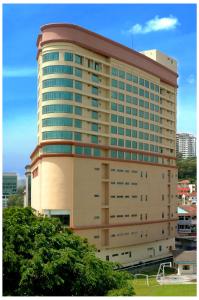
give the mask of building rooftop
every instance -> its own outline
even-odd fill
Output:
[[[191,251],[175,250],[173,251],[173,255],[175,263],[181,263],[196,262],[196,252],[195,250]]]

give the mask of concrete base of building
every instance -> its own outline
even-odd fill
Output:
[[[144,263],[151,261],[155,261],[161,259],[166,258],[171,256],[171,249],[174,249],[175,245],[175,241],[174,238],[170,238],[172,239],[169,239],[157,241],[124,247],[97,250],[100,252],[97,252],[97,256],[104,260],[108,260],[114,262],[120,263],[123,267],[131,266]]]

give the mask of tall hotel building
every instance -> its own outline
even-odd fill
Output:
[[[176,96],[177,84],[176,61],[155,50],[146,51],[142,54],[104,37],[75,25],[65,24],[51,24],[42,26],[37,42],[38,52],[38,144],[31,156],[32,190],[32,207],[42,214],[52,216],[59,216],[79,235],[87,238],[90,243],[96,245],[98,256],[106,260],[117,261],[125,265],[169,256],[174,248],[174,241],[176,221],[176,183],[177,179],[176,158]]]
[[[176,136],[176,149],[177,155],[181,154],[183,159],[191,158],[192,157],[196,157],[196,138],[194,135],[187,133],[177,133]]]

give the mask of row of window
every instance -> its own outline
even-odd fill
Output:
[[[137,117],[138,113],[138,109],[133,107],[126,106],[126,108],[124,105],[115,103],[116,102],[111,102],[111,109],[114,111],[116,111],[124,113],[124,112],[128,114],[136,115]],[[160,110],[158,105],[153,105],[155,104],[151,103],[150,104],[148,107],[148,109],[153,110],[151,111],[159,112]],[[145,118],[145,119],[149,119],[149,112],[145,112],[141,110],[139,110],[139,116]],[[149,102],[144,101],[147,103]],[[141,104],[140,106],[142,106]]]
[[[51,66],[47,66],[42,69],[43,71],[43,75],[56,74],[69,74],[73,75],[73,74],[78,77],[82,77],[82,70],[78,68],[73,68],[72,66],[64,65],[55,65]]]
[[[53,126],[73,126],[77,128],[82,128],[82,121],[77,119],[62,117],[58,117],[60,118],[50,118],[42,119],[42,127]]]
[[[82,100],[82,95],[70,92],[60,91],[53,91],[51,92],[47,92],[42,94],[42,99],[43,101],[54,100],[75,100],[76,102],[80,102],[81,104]]]
[[[124,124],[131,126],[136,127],[139,125],[139,128],[149,129],[150,127],[149,123],[148,122],[140,121],[139,122],[135,119],[132,119],[128,117],[118,116],[120,115],[111,114],[111,122],[117,123]],[[152,114],[150,114],[150,120],[158,123],[159,121],[159,116]]]
[[[127,104],[128,103],[136,105],[138,104],[138,98],[134,96],[128,95],[126,95],[122,93],[115,91],[111,91],[111,95],[112,99],[116,99],[123,102],[125,99]],[[159,102],[159,96],[157,95],[152,94],[154,93],[150,93],[150,99],[154,101]],[[148,108],[149,106],[149,102],[145,101],[142,99],[139,100],[142,101],[143,101],[145,107]]]
[[[151,145],[144,143],[139,142],[139,143],[135,141],[127,140],[112,138],[111,139],[111,143],[109,143],[113,146],[124,147],[129,148],[142,150],[147,151],[155,152],[159,152],[159,147],[155,145]]]
[[[67,61],[74,62],[80,65],[83,65],[84,63],[84,57],[80,55],[72,53],[73,52],[65,52],[64,55],[64,60]],[[43,54],[42,59],[43,62],[58,60],[60,59],[59,52],[48,52],[50,53]],[[102,64],[91,59],[87,59],[87,67],[92,69],[96,71],[101,71],[102,68]]]
[[[119,77],[135,83],[139,83],[139,85],[141,85],[145,87],[155,91],[155,92],[159,93],[159,87],[158,85],[148,81],[149,80],[144,80],[144,79],[140,77],[138,82],[138,76],[136,76],[128,72],[123,71],[116,68],[112,67],[111,72],[112,76]]]
[[[77,89],[82,90],[83,86],[82,82],[76,81],[71,79],[63,78],[54,78],[50,79],[47,79],[42,81],[42,86],[43,88],[54,87],[66,87],[73,88],[73,87]]]
[[[135,138],[139,137],[141,139],[153,141],[159,142],[159,140],[158,136],[144,132],[135,130],[128,129],[122,128],[124,127],[111,126],[111,132],[112,134],[116,134],[124,136],[125,135],[129,137],[133,137]],[[159,130],[159,127],[157,125],[151,124],[150,125],[150,130],[156,132],[160,131]]]
[[[141,154],[125,152],[126,151],[117,151],[111,150],[109,153],[110,158],[115,158],[129,160],[135,160],[149,162],[154,163],[158,163],[158,157],[154,156],[149,156]],[[43,147],[43,152],[46,153],[72,153],[72,146],[70,145],[48,145]],[[74,152],[75,154],[93,156],[91,155],[97,156],[101,156],[101,150],[97,148],[79,146],[75,146]],[[64,131],[66,132],[43,132],[43,139],[63,139],[67,138],[68,139],[72,139],[72,132],[68,132]],[[79,133],[73,133],[75,134],[75,138],[76,140],[80,140],[81,134]],[[117,198],[121,198],[125,197],[124,195],[120,195],[122,196],[117,196]],[[137,198],[137,195],[132,195],[132,198]],[[126,198],[129,198],[129,195],[127,195],[126,194]],[[111,196],[111,198],[115,198],[115,196]]]

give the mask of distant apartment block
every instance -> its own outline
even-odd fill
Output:
[[[105,260],[116,261],[126,265],[170,256],[175,244],[177,171],[176,166],[176,111],[177,67],[175,61],[159,51],[152,50],[148,53],[142,54],[104,37],[75,25],[65,24],[51,24],[42,26],[37,42],[38,78],[38,144],[31,156],[31,206],[41,214],[58,217],[76,233],[83,237],[96,246],[98,256]],[[150,58],[152,52],[154,56]]]
[[[181,154],[183,159],[194,157],[196,156],[196,138],[194,135],[187,133],[177,133],[176,136],[176,147],[177,155],[180,154]]]
[[[3,185],[2,194],[3,208],[7,207],[8,196],[9,197],[11,195],[16,194],[17,190],[17,182],[18,178],[16,173],[3,173]]]

